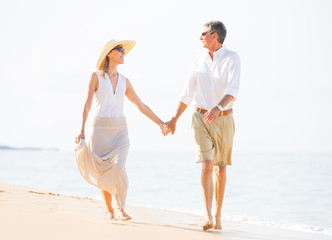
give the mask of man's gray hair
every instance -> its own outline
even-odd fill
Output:
[[[224,41],[227,33],[227,31],[224,24],[222,22],[218,21],[211,21],[204,24],[204,26],[208,28],[210,32],[210,34],[217,33],[218,35],[218,39],[217,39],[219,43],[223,44]]]

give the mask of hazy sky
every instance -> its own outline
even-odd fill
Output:
[[[234,108],[236,134],[233,151],[331,151],[332,139],[332,95],[332,47],[332,0],[248,1],[244,0],[186,1],[109,1],[71,1],[1,0],[0,5],[0,101],[1,107],[0,130],[0,145],[44,147],[56,147],[69,151],[75,147],[74,138],[80,132],[83,106],[89,79],[95,67],[101,48],[110,39],[132,39],[137,41],[136,47],[127,56],[125,64],[118,70],[129,78],[141,99],[166,121],[174,114],[178,103],[178,98],[184,86],[187,74],[195,56],[203,49],[199,38],[203,24],[210,20],[222,20],[229,32],[225,42],[226,47],[239,53],[242,66],[240,92]],[[125,107],[132,150],[151,151],[190,151],[194,149],[190,126],[193,107],[188,108],[179,121],[175,135],[163,138],[157,125],[141,114],[130,102],[126,100]]]

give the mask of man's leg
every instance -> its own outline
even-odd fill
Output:
[[[214,229],[222,229],[221,224],[221,211],[223,203],[225,189],[226,183],[226,166],[219,166],[215,167],[216,178],[215,179],[215,189],[216,203],[216,207],[215,222]]]
[[[206,210],[206,213],[209,220],[208,223],[203,226],[203,230],[207,230],[214,227],[213,226],[212,205],[212,203],[214,190],[213,187],[213,170],[214,166],[213,165],[213,161],[204,161],[206,162],[202,162],[201,184],[202,185],[204,201]]]

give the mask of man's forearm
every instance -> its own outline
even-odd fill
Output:
[[[175,122],[178,120],[185,110],[186,110],[187,106],[186,104],[180,101],[177,109],[175,114],[172,118],[172,120],[175,120]]]
[[[235,100],[235,98],[231,95],[225,95],[222,99],[218,104],[219,106],[220,104],[223,108],[225,107],[231,102]]]

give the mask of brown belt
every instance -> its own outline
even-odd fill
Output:
[[[233,111],[232,107],[231,109],[226,110],[219,113],[218,117],[223,116],[225,116],[233,112]],[[205,114],[208,110],[203,109],[199,108],[196,108],[196,111],[200,113]]]

